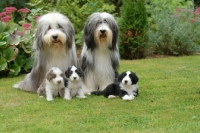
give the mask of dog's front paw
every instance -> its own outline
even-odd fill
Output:
[[[128,96],[130,95],[126,95],[121,98],[124,100],[130,100],[134,99],[134,96],[132,95]]]
[[[48,101],[53,101],[53,99],[49,98],[45,99]]]
[[[85,94],[90,95],[91,95],[91,92],[89,92]]]
[[[84,96],[75,96],[78,98],[87,98],[87,97],[83,95]]]
[[[71,97],[64,97],[64,99],[69,100],[71,100]]]

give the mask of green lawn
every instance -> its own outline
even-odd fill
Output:
[[[138,97],[131,101],[124,101],[120,99],[107,99],[102,96],[90,96],[86,99],[79,99],[75,98],[70,101],[67,101],[61,98],[57,98],[52,102],[47,102],[45,98],[40,98],[35,94],[13,89],[11,85],[23,79],[24,75],[13,78],[0,78],[0,133],[12,132],[19,133],[39,132],[44,133],[52,133],[91,132],[95,133],[99,132],[104,133],[113,133],[152,132],[170,132],[181,133],[200,132],[200,55],[196,55],[192,56],[174,57],[160,58],[153,58],[138,60],[127,61],[123,60],[121,61],[119,70],[120,72],[128,70],[136,72],[139,78],[139,97]]]

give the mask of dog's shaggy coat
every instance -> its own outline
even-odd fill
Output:
[[[90,16],[89,17],[86,24],[84,28],[84,35],[83,37],[84,43],[81,55],[81,67],[84,73],[83,80],[83,87],[84,93],[89,93],[96,90],[100,90],[100,91],[104,90],[107,85],[114,82],[115,79],[117,75],[117,68],[119,65],[119,60],[120,58],[118,48],[118,27],[116,22],[114,18],[111,14],[105,12],[101,13],[97,12],[99,13],[94,13]]]
[[[37,91],[38,95],[39,96],[41,97],[46,96],[47,101],[52,101],[54,97],[59,96],[59,94],[61,91],[61,90],[65,88],[64,79],[64,74],[59,68],[55,67],[51,68],[46,74],[46,78],[45,78],[40,86]]]
[[[65,89],[61,91],[61,96],[65,98],[66,100],[70,100],[71,98],[76,96],[78,98],[86,98],[86,97],[83,92],[82,87],[82,73],[81,69],[74,66],[73,66],[69,68],[67,68],[69,69],[65,71],[65,74],[67,79],[65,81]]]
[[[30,73],[26,75],[25,79],[17,84],[14,85],[14,88],[18,88],[22,90],[33,92],[36,92],[39,86],[42,82],[45,77],[46,72],[51,68],[54,67],[58,67],[63,71],[67,70],[67,68],[73,65],[77,65],[76,47],[75,45],[74,36],[75,32],[72,24],[69,19],[65,16],[57,12],[53,12],[47,14],[40,17],[38,21],[38,25],[35,36],[33,47],[35,57],[34,64]]]
[[[100,95],[104,95],[107,98],[114,98],[118,96],[124,100],[130,100],[134,99],[134,97],[138,95],[138,85],[137,83],[139,79],[138,78],[135,73],[134,73],[130,71],[125,71],[127,72],[124,72],[118,76],[118,82],[113,83],[109,85],[104,89],[106,90],[100,91],[95,91],[90,94]]]

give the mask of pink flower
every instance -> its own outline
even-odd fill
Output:
[[[6,12],[1,12],[0,15],[0,17],[6,16]]]
[[[195,14],[200,14],[200,7],[198,7],[195,12]]]
[[[36,15],[35,17],[34,15],[34,19],[38,19],[40,17]]]
[[[7,16],[9,15],[6,16],[1,18],[1,21],[5,22],[9,22],[11,18],[11,16]]]
[[[26,30],[28,30],[32,28],[31,24],[29,23],[26,23],[22,24],[22,27]]]
[[[3,9],[5,10],[4,11],[8,14],[10,14],[16,11],[18,9],[14,7],[7,7]]]
[[[15,35],[22,36],[20,37],[24,36],[25,33],[22,31],[17,31],[16,30]]]
[[[184,10],[181,8],[176,8],[176,12],[182,12]]]
[[[194,19],[191,19],[190,22],[193,23],[197,20]]]
[[[26,13],[30,12],[30,10],[26,8],[21,8],[23,9],[19,9],[18,12]]]

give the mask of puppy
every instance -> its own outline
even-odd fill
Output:
[[[120,75],[118,77],[118,82],[114,83],[113,83],[109,85],[102,91],[95,91],[90,94],[100,95],[104,95],[107,98],[114,98],[118,96],[124,100],[130,100],[134,99],[134,97],[138,95],[138,85],[137,83],[139,79],[138,78],[135,73],[134,73],[130,71],[125,71],[127,72],[124,72]]]
[[[60,93],[61,89],[64,89],[65,88],[64,83],[64,74],[58,67],[54,67],[50,69],[46,74],[46,78],[45,78],[40,86],[37,91],[38,95],[39,96],[41,97],[46,96],[46,100],[49,101],[53,101],[53,98],[57,96],[59,96],[59,91]]]
[[[91,15],[90,15],[84,28],[84,32],[83,39],[84,43],[81,55],[81,67],[83,71],[84,74],[83,79],[83,87],[84,93],[90,93],[90,92],[98,90],[103,91],[107,85],[108,85],[114,82],[118,74],[117,69],[119,65],[119,61],[120,57],[118,47],[118,27],[116,22],[114,18],[111,14],[104,12],[98,12]]]
[[[67,68],[73,65],[77,65],[76,47],[74,38],[75,32],[73,25],[67,17],[57,12],[51,12],[40,17],[37,22],[37,28],[33,44],[34,57],[35,57],[33,66],[31,72],[26,75],[24,80],[14,85],[13,87],[21,90],[33,92],[37,92],[37,90],[39,86],[42,82],[45,77],[46,72],[51,68],[54,67],[59,67],[63,72],[67,70]]]
[[[64,91],[62,88],[61,96],[65,98],[63,99],[69,100],[73,97],[75,97],[75,96],[79,98],[86,98],[86,97],[83,92],[82,87],[82,71],[78,68],[74,66],[73,66],[69,68],[65,71],[66,78],[67,78],[65,82],[65,87]]]

